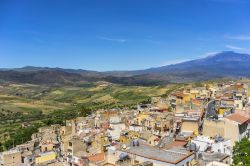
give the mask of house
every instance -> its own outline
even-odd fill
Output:
[[[183,92],[175,92],[177,93],[173,93],[171,96],[171,105],[175,105],[182,104],[189,102],[191,99],[190,95],[182,93]]]
[[[232,153],[233,149],[231,144],[231,140],[225,139],[221,137],[218,136],[214,138],[214,141],[211,148],[211,151],[221,153],[228,154],[226,155],[232,156]]]
[[[72,156],[68,156],[67,161],[69,164],[69,165],[80,166],[85,166],[84,164],[88,165],[89,161],[87,158],[88,154],[88,153],[83,151],[79,151]]]
[[[226,164],[222,162],[214,161],[212,161],[208,163],[207,162],[206,166],[231,166],[228,164]]]
[[[217,136],[221,136],[226,139],[230,139],[231,141],[232,147],[235,143],[235,141],[239,141],[244,137],[248,137],[248,125],[250,120],[250,116],[238,113],[234,113],[227,116],[220,120],[210,120],[208,119],[204,120],[203,130],[203,134],[207,136],[213,137]]]
[[[211,152],[215,152],[222,153],[226,154],[230,156],[232,155],[232,149],[231,142],[230,140],[226,140],[223,138],[218,136],[213,138],[211,138],[207,136],[200,135],[191,140],[191,143],[196,145],[196,150],[197,148],[198,152],[204,152],[208,150],[208,148]]]
[[[47,164],[56,160],[57,155],[56,154],[54,151],[48,151],[50,152],[39,153],[35,158],[35,165]]]
[[[199,131],[200,124],[199,121],[200,120],[199,117],[186,117],[182,119],[181,130],[181,134],[182,132],[185,136],[186,132],[187,134],[190,133],[191,135],[194,134],[198,135]]]
[[[111,117],[110,120],[110,126],[108,130],[107,129],[108,134],[111,138],[113,140],[118,140],[123,129],[124,131],[126,127],[124,123],[121,122],[120,117],[116,117],[118,116],[114,117]]]
[[[196,137],[191,140],[191,144],[195,144],[196,146],[196,150],[197,148],[199,152],[203,152],[206,151],[210,146],[211,148],[211,146],[214,141],[211,139],[209,138],[211,137],[203,136],[198,136]]]
[[[7,151],[5,151],[0,153],[0,165],[3,166],[10,166],[21,165],[22,161],[21,156],[21,152],[15,149]]]
[[[28,142],[27,142],[23,144],[17,145],[15,149],[16,149],[21,152],[21,154],[22,162],[27,165],[30,165],[34,163],[34,157],[33,152],[35,149],[35,143],[34,141],[30,141]]]
[[[26,152],[32,152],[34,149],[35,142],[33,141],[29,141],[27,142],[16,146],[16,150],[17,149],[23,153]]]
[[[200,164],[200,166],[207,166],[207,164],[208,164],[215,161],[222,163],[230,165],[229,164],[231,163],[231,159],[229,155],[221,153],[216,152],[210,153],[212,152],[203,152],[201,156],[202,156],[199,162]]]
[[[116,164],[122,163],[123,162],[127,162],[127,165],[131,165],[141,163],[148,161],[152,162],[154,166],[181,166],[185,165],[186,166],[190,164],[194,158],[194,153],[192,152],[181,149],[174,149],[164,150],[157,147],[154,147],[150,146],[140,143],[138,144],[136,143],[127,147],[126,146],[122,146],[118,149],[117,150],[115,154],[116,160]]]
[[[86,151],[87,149],[86,145],[85,145],[84,141],[77,138],[72,138],[68,143],[67,157],[68,155],[69,157],[75,155],[77,152],[82,151]]]
[[[157,114],[154,121],[153,131],[155,131],[160,136],[164,133],[172,129],[173,127],[173,114],[171,113],[165,113],[167,114],[163,113],[165,114]]]
[[[143,126],[147,118],[151,117],[150,116],[148,113],[144,112],[139,114],[138,114],[136,118],[134,120],[135,124],[142,125]]]
[[[238,93],[234,95],[236,95],[238,96],[235,96],[234,101],[234,105],[236,109],[238,109],[242,110],[244,106],[243,104],[242,95],[243,94],[238,94]]]
[[[103,164],[105,161],[105,154],[103,153],[99,153],[92,155],[88,157],[89,162],[89,166],[94,166]]]
[[[101,133],[97,133],[94,137],[92,145],[93,147],[94,148],[99,150],[99,152],[104,152],[106,151],[106,147],[110,145],[109,139],[107,135],[107,134],[100,132]]]
[[[151,135],[147,141],[148,144],[152,146],[156,146],[159,142],[160,141],[160,137],[155,135]]]
[[[225,137],[225,126],[226,126],[224,121],[222,120],[205,119],[204,118],[203,129],[203,135],[211,137],[219,136],[218,135],[223,137],[224,139]]]
[[[40,127],[39,130],[40,136],[39,141],[50,140],[57,140],[58,135],[60,130],[60,126],[58,125],[51,125],[53,126],[45,127]]]
[[[62,126],[60,129],[60,140],[61,146],[60,144],[61,150],[61,154],[66,156],[67,154],[67,153],[69,142],[73,137],[74,135],[74,127],[71,125],[72,121],[67,121],[67,122],[66,126]]]
[[[131,131],[135,131],[138,132],[142,131],[143,127],[139,125],[135,124],[131,124],[129,127],[130,132]]]
[[[40,148],[41,152],[53,151],[52,150],[54,149],[55,145],[52,141],[46,140],[48,141],[44,141],[40,142]]]
[[[35,163],[35,155],[31,154],[32,155],[27,155],[24,157],[22,157],[22,160],[23,164],[28,166],[36,164]]]
[[[231,139],[233,143],[236,141],[240,141],[241,139],[245,137],[249,137],[248,129],[248,125],[250,121],[250,117],[249,115],[245,115],[238,113],[234,113],[230,115],[225,117],[225,121],[227,125],[226,128],[228,131],[226,137]]]

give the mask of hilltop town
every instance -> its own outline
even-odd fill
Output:
[[[0,166],[250,166],[250,0],[0,0]]]
[[[209,83],[197,86],[186,85],[173,91],[165,97],[152,97],[150,104],[138,104],[137,108],[131,109],[126,108],[106,109],[99,109],[84,117],[80,116],[66,121],[65,125],[54,124],[46,127],[40,127],[36,133],[33,133],[29,141],[18,145],[0,153],[0,166],[7,166],[38,165],[59,166],[63,165],[86,166],[98,165],[109,166],[163,166],[167,165],[172,166],[226,166],[233,163],[233,148],[237,142],[249,137],[250,107],[250,81],[239,80],[241,81],[229,81],[221,83]],[[29,124],[23,122],[22,127],[26,128]]]

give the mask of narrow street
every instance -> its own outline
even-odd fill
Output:
[[[207,105],[206,112],[206,116],[204,117],[209,118],[218,118],[217,114],[216,113],[215,104],[215,100],[211,100]]]

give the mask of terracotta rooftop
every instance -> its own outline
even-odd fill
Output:
[[[167,145],[166,146],[167,149],[170,149],[176,147],[185,146],[187,143],[187,141],[180,141],[176,140],[178,141],[174,141]]]
[[[250,120],[250,116],[249,115],[245,115],[238,113],[234,113],[230,115],[229,115],[226,117],[225,118],[239,123],[242,124]]]
[[[99,163],[105,160],[105,158],[104,153],[99,153],[88,157],[89,161],[95,163]]]

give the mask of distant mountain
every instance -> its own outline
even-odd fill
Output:
[[[154,68],[143,70],[131,71],[124,74],[131,75],[129,76],[147,74],[154,75],[160,77],[164,80],[167,80],[171,82],[181,82],[200,81],[219,78],[229,77],[233,78],[246,77],[250,77],[250,55],[248,54],[237,53],[230,51],[225,51],[214,55],[199,59],[188,61],[181,63],[170,65]]]
[[[44,84],[74,84],[82,82],[89,82],[104,81],[121,84],[128,85],[159,85],[171,83],[201,81],[213,79],[218,79],[228,77],[233,78],[246,77],[250,77],[250,55],[246,54],[237,53],[230,51],[226,51],[214,55],[199,59],[171,65],[156,68],[152,68],[143,70],[131,71],[118,71],[102,72],[92,71],[77,69],[79,70],[71,69],[40,67],[27,66],[22,68],[4,69],[0,69],[0,81],[4,81],[21,83]]]
[[[184,73],[195,72],[200,72],[211,75],[226,76],[250,76],[250,55],[246,54],[237,53],[230,51],[226,51],[214,55],[199,59],[185,62],[177,64],[165,66],[157,68],[153,68],[145,70],[139,71],[139,73],[151,73],[164,74],[186,72]]]
[[[88,76],[84,76],[80,74],[76,73],[72,73],[56,70],[46,70],[26,71],[20,71],[10,70],[0,71],[0,80],[5,82],[24,83],[36,84],[57,85],[70,85],[75,84],[81,82],[91,82],[96,81],[99,79],[96,77]]]
[[[84,75],[88,75],[92,76],[94,75],[98,76],[103,74],[102,73],[94,71],[79,69],[67,69],[61,68],[55,67],[57,68],[43,67],[27,66],[20,68],[4,68],[0,69],[0,71],[8,71],[12,70],[11,71],[23,72],[27,72],[44,71],[61,71],[71,73],[76,73]]]

